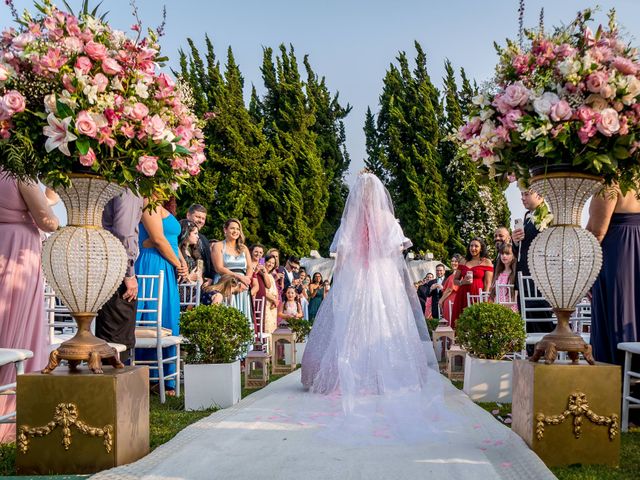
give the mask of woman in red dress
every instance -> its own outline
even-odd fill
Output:
[[[493,273],[493,265],[491,261],[487,256],[487,250],[486,243],[481,239],[477,237],[471,240],[469,244],[465,261],[461,262],[458,270],[455,274],[454,282],[459,288],[454,302],[452,318],[457,319],[467,305],[467,294],[478,295],[481,291],[488,292],[492,283]]]
[[[463,259],[462,255],[458,254],[454,254],[451,259],[451,273],[445,280],[443,286],[443,291],[442,296],[439,302],[442,317],[446,319],[450,326],[454,329],[457,318],[453,316],[454,310],[453,306],[455,301],[456,295],[459,287],[454,284],[455,274],[457,273],[460,263]]]

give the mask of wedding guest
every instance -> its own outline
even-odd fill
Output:
[[[431,302],[429,302],[429,291],[426,286],[428,282],[434,279],[434,274],[431,272],[427,272],[425,276],[421,281],[417,282],[417,292],[418,298],[420,302],[422,311],[426,314],[424,316],[431,315]]]
[[[264,246],[260,244],[253,244],[249,249],[251,260],[252,267],[254,272],[253,277],[255,277],[257,273],[257,268],[260,261],[264,256]],[[264,265],[264,259],[262,264]]]
[[[428,293],[429,300],[431,300],[430,305],[431,310],[429,313],[431,314],[431,318],[435,318],[440,319],[441,317],[440,305],[439,303],[443,293],[444,293],[445,271],[445,266],[439,263],[436,267],[436,275],[435,279],[429,281],[425,286]]]
[[[488,292],[492,283],[493,273],[493,265],[491,261],[487,256],[487,248],[485,242],[481,238],[477,237],[470,241],[465,259],[459,266],[454,282],[459,287],[454,305],[454,315],[456,319],[468,305],[468,301],[467,294],[478,295],[481,291]]]
[[[276,261],[276,267],[273,271],[273,275],[276,281],[276,286],[278,290],[278,293],[281,298],[283,297],[284,283],[284,267],[280,265],[280,255],[278,249],[272,248],[267,251],[267,255],[273,255]]]
[[[523,228],[515,228],[512,234],[512,238],[514,245],[514,254],[517,258],[516,269],[516,279],[518,272],[522,272],[522,276],[530,276],[530,272],[528,262],[528,251],[534,239],[540,232],[539,228],[534,219],[534,215],[537,210],[544,207],[544,198],[532,189],[522,191],[521,198],[523,205],[527,211],[524,218]],[[527,322],[526,328],[528,332],[542,333],[551,332],[554,326],[552,321],[536,321],[532,322]],[[549,308],[549,303],[545,300],[535,300],[530,302],[526,305],[532,308]],[[530,318],[551,318],[552,314],[550,310],[532,312]],[[522,295],[517,296],[519,309],[522,310]],[[527,346],[529,355],[533,353],[533,345]],[[518,282],[516,282],[513,289],[519,290]]]
[[[640,202],[637,197],[638,191],[630,191],[623,195],[618,186],[608,187],[592,198],[589,211],[590,217],[586,228],[594,234],[602,246],[603,263],[598,277],[592,289],[592,307],[591,340],[594,358],[598,361],[623,365],[625,356],[616,348],[619,342],[640,342],[640,250]]]
[[[48,354],[47,335],[44,313],[44,286],[41,270],[41,251],[42,247],[39,228],[45,232],[54,232],[58,227],[58,219],[52,210],[47,198],[36,183],[19,181],[0,170],[0,268],[0,348],[27,349],[33,351],[33,358],[26,361],[25,372],[38,371],[46,366]],[[12,363],[0,367],[0,386],[15,382],[15,369]],[[16,433],[15,424],[0,424],[0,443],[14,441]],[[0,395],[0,416],[15,410],[15,395]]]
[[[309,285],[309,300],[308,313],[310,322],[312,325],[314,321],[321,304],[328,290],[325,285],[322,276],[320,272],[315,272],[312,277],[311,283]]]
[[[490,292],[490,298],[494,303],[507,304],[514,312],[518,313],[518,307],[516,301],[517,292],[513,289],[516,281],[516,260],[513,251],[513,246],[509,243],[503,243],[499,246],[498,253],[497,264],[495,269],[495,273]],[[505,285],[510,285],[510,288],[505,287]]]
[[[263,323],[264,333],[272,333],[277,327],[277,307],[279,303],[279,297],[275,280],[272,275],[276,265],[275,257],[271,255],[267,255],[264,259],[265,261],[264,265],[259,265],[257,273],[253,276],[251,294],[254,299],[264,299]]]
[[[285,291],[285,296],[284,301],[280,302],[278,308],[278,320],[289,320],[293,318],[303,318],[302,308],[296,294],[295,287],[289,286]]]
[[[198,249],[203,263],[203,278],[213,280],[215,272],[213,266],[211,251],[211,246],[215,241],[210,243],[206,236],[201,233],[206,223],[207,213],[207,209],[203,206],[199,204],[194,204],[190,206],[186,215],[186,219],[192,221],[197,226],[199,233]]]
[[[296,289],[297,291],[299,300],[300,300],[303,311],[303,317],[306,321],[310,318],[308,316],[309,294],[309,288],[310,280],[305,268],[300,266],[299,275],[299,284]]]
[[[511,236],[509,231],[506,227],[502,226],[496,229],[494,233],[494,243],[496,254],[496,258],[494,264],[494,270],[499,260],[499,255],[498,250],[499,252],[500,247],[506,243],[512,243]]]
[[[284,270],[284,288],[285,290],[292,285],[297,288],[299,282],[295,282],[298,278],[298,274],[300,267],[300,259],[294,256],[290,256],[287,260]]]
[[[459,254],[454,254],[451,259],[451,273],[445,280],[443,287],[443,292],[439,302],[441,314],[448,322],[449,325],[454,329],[457,317],[453,317],[453,306],[456,299],[456,295],[459,287],[454,282],[459,267],[459,263],[464,258]]]
[[[108,342],[121,344],[127,347],[125,351],[120,353],[120,360],[124,363],[128,361],[135,345],[135,323],[137,311],[137,305],[138,283],[136,277],[135,263],[139,254],[138,234],[138,226],[142,215],[143,199],[134,193],[130,189],[126,189],[122,194],[114,198],[107,203],[103,212],[102,223],[104,228],[109,231],[121,241],[127,254],[127,269],[122,283],[114,295],[105,303],[96,316],[95,329],[95,335]]]
[[[201,297],[201,305],[208,305],[224,303],[229,305],[233,296],[241,291],[241,283],[235,276],[228,274],[223,274],[216,284],[210,285],[203,287]]]
[[[180,221],[181,230],[178,241],[179,249],[186,263],[188,271],[187,275],[182,279],[187,283],[198,282],[203,282],[203,264],[199,247],[199,230],[196,224],[189,220],[184,219]]]
[[[180,253],[178,246],[178,239],[181,229],[180,224],[174,216],[162,206],[158,206],[154,209],[144,209],[139,226],[139,238],[140,252],[135,265],[137,274],[157,275],[160,271],[164,271],[164,279],[162,309],[162,327],[170,329],[173,335],[179,335],[179,325],[180,303],[178,288],[178,280],[187,276],[188,268]],[[136,350],[136,360],[154,360],[158,358],[156,352],[149,349]],[[165,382],[166,395],[175,396],[175,380],[171,379]],[[163,348],[163,357],[176,356],[176,347]],[[175,372],[175,364],[164,364],[164,374],[169,375]],[[155,303],[148,305],[143,301],[138,306],[142,309],[153,308]],[[158,376],[156,369],[151,369],[150,376]],[[142,319],[146,319],[149,314],[137,314]],[[149,203],[146,198],[144,204],[145,208]],[[153,285],[156,290],[158,285]]]
[[[249,291],[253,274],[253,268],[249,251],[245,244],[245,239],[240,221],[234,218],[226,220],[223,228],[225,240],[215,243],[212,247],[212,257],[216,275],[213,281],[217,282],[222,274],[229,274],[234,276],[241,282],[241,291],[233,295],[230,305],[241,311],[245,316],[250,325],[253,326],[253,321]]]

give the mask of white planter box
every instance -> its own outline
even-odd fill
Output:
[[[301,343],[295,343],[296,353],[296,364],[302,363],[301,362],[304,352],[306,346],[306,342]],[[285,344],[284,346],[285,364],[291,364],[291,344]]]
[[[185,410],[201,410],[216,406],[224,409],[239,402],[241,398],[241,381],[240,360],[232,363],[224,364],[184,364]]]
[[[479,359],[467,354],[465,361],[465,365],[463,391],[474,401],[489,402],[501,402],[510,403],[512,398],[512,361]]]

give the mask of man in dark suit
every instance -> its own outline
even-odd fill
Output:
[[[443,286],[445,279],[445,266],[439,263],[436,267],[436,277],[425,285],[427,291],[427,295],[432,299],[431,302],[432,318],[441,319],[441,314],[439,306],[439,302],[442,296],[443,290]]]
[[[213,279],[215,273],[212,262],[210,244],[207,238],[203,235],[202,230],[206,222],[207,213],[207,209],[203,206],[199,204],[194,204],[189,207],[186,218],[198,227],[199,233],[198,249],[203,262],[203,275],[204,279]]]
[[[514,243],[514,253],[517,259],[516,272],[522,272],[522,276],[530,276],[530,272],[528,262],[528,251],[535,237],[540,233],[534,222],[533,214],[537,208],[543,205],[544,200],[542,196],[532,190],[522,191],[521,198],[524,206],[527,210],[524,220],[523,228],[518,228],[513,231],[512,235],[512,239]],[[554,323],[550,322],[529,322],[526,327],[528,332],[552,332]],[[541,300],[535,300],[527,303],[527,306],[534,308],[543,308],[549,306],[548,302]],[[533,312],[529,317],[536,318],[551,318],[551,312]],[[518,302],[521,311],[521,296],[518,294]],[[517,281],[514,289],[520,289]],[[529,355],[532,354],[532,348],[528,348]]]
[[[286,289],[292,285],[297,288],[299,284],[299,280],[300,258],[293,256],[288,257],[288,258],[284,268],[284,288],[282,294],[285,299]]]

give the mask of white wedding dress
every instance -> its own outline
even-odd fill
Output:
[[[302,359],[302,384],[313,393],[339,396],[344,414],[335,433],[342,438],[350,431],[361,438],[371,438],[366,433],[381,426],[395,438],[414,439],[428,433],[435,420],[446,417],[450,428],[453,420],[448,414],[442,395],[444,379],[440,373],[416,292],[410,279],[401,250],[411,245],[394,216],[393,206],[388,191],[374,174],[364,173],[359,176],[348,197],[340,226],[330,249],[337,254],[332,288],[320,307]],[[372,425],[374,418],[381,425]]]

